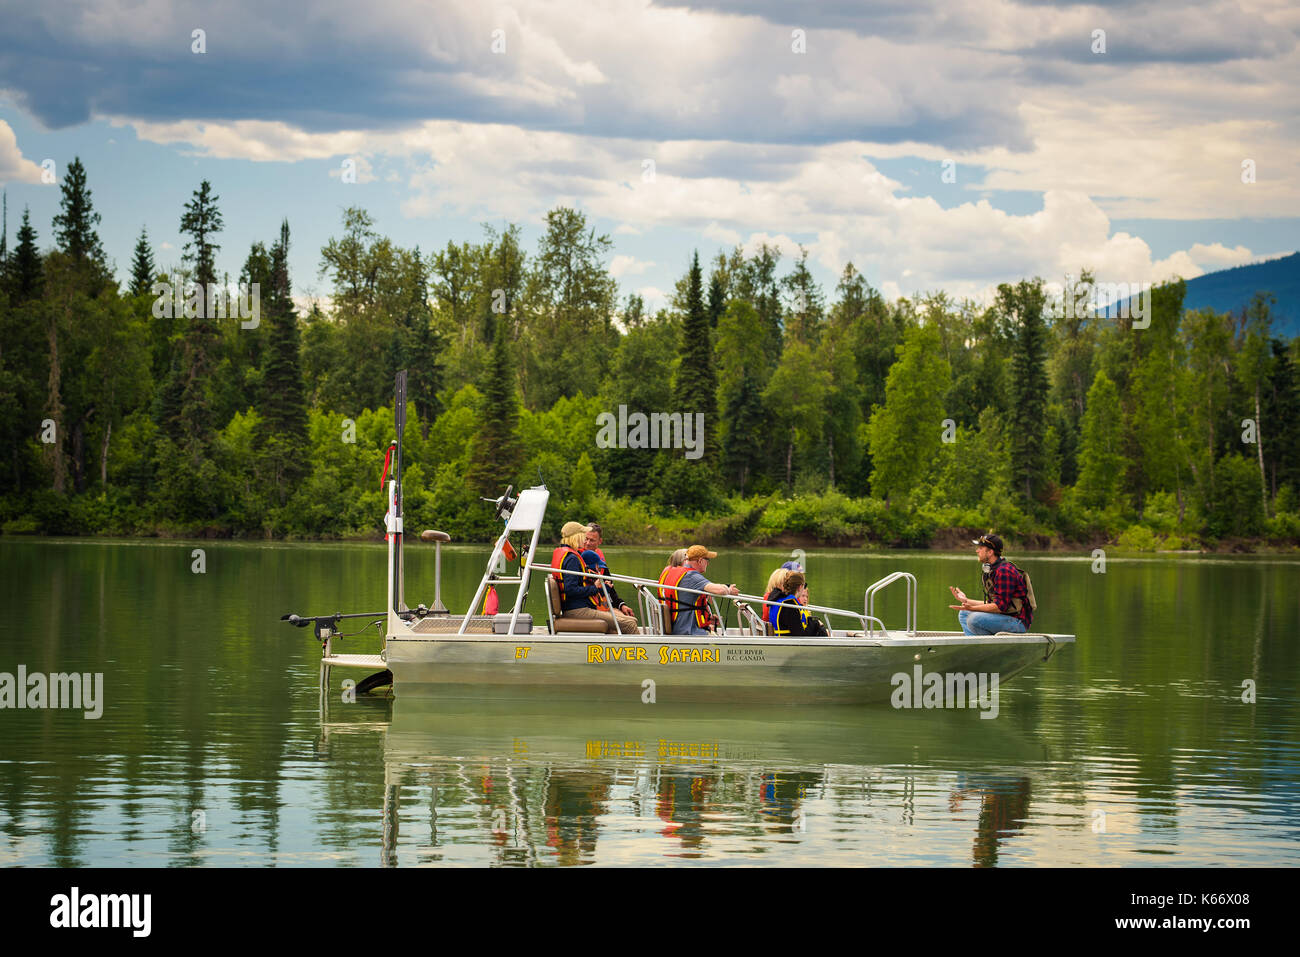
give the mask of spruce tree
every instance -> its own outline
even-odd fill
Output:
[[[720,270],[715,269],[711,275],[708,298],[708,313],[710,330],[716,330],[718,322],[726,308],[727,300],[724,280]]]
[[[717,380],[713,362],[712,333],[703,298],[701,266],[696,251],[689,273],[686,315],[682,331],[681,350],[681,362],[678,370],[674,401],[683,416],[704,413],[704,458],[708,461],[716,460],[713,438],[716,434],[716,402]]]
[[[279,240],[271,249],[269,287],[261,292],[262,318],[268,339],[263,369],[263,395],[261,410],[265,426],[270,432],[282,434],[305,446],[307,435],[306,399],[300,364],[300,336],[287,263],[290,238],[289,224],[286,219],[282,223]]]
[[[479,495],[493,497],[500,495],[516,478],[522,463],[522,448],[517,432],[519,413],[508,339],[509,334],[506,322],[496,322],[490,359],[478,388],[484,397],[481,418],[472,449],[467,482]]]
[[[11,301],[15,304],[39,298],[43,291],[43,280],[42,258],[37,246],[37,233],[30,223],[30,209],[25,208],[20,226],[16,234],[17,244],[8,261],[7,276]]]
[[[78,156],[69,166],[61,186],[62,193],[60,213],[53,218],[54,234],[57,247],[78,262],[90,263],[102,269],[104,265],[104,253],[95,227],[101,220],[100,214],[94,210],[91,192],[87,185],[85,169]]]
[[[181,233],[189,235],[192,239],[184,245],[184,261],[194,263],[193,280],[205,286],[216,281],[215,254],[221,247],[210,240],[212,236],[223,229],[223,220],[217,204],[220,197],[212,193],[209,181],[204,180],[184,208],[180,226]]]
[[[1044,300],[1041,281],[1022,281],[1013,287],[1004,283],[998,287],[998,301],[1001,312],[1013,331],[1012,378],[1010,389],[1009,431],[1013,481],[1027,501],[1033,501],[1046,485],[1046,464],[1044,448],[1047,426],[1046,328],[1042,315]]]
[[[208,391],[209,379],[216,365],[219,339],[208,294],[209,287],[216,283],[215,254],[220,247],[212,242],[212,236],[223,228],[222,218],[209,182],[205,180],[185,205],[179,230],[191,237],[184,247],[184,260],[194,264],[193,281],[201,287],[200,308],[195,316],[187,319],[178,362],[173,367],[173,377],[180,381],[169,381],[164,388],[171,398],[163,406],[176,409],[173,419],[161,423],[173,439],[187,446],[192,460],[196,461],[211,444],[215,430]]]
[[[134,249],[131,277],[130,293],[134,296],[146,295],[150,292],[156,273],[156,268],[152,251],[147,236],[147,230],[143,227]]]
[[[1282,340],[1274,338],[1271,342],[1272,370],[1267,389],[1267,399],[1264,421],[1271,423],[1272,439],[1266,451],[1270,484],[1270,494],[1275,498],[1284,486],[1290,485],[1293,492],[1300,491],[1300,385],[1286,345]]]

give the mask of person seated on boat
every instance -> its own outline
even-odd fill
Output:
[[[668,565],[669,568],[683,566],[686,560],[687,548],[680,548],[671,553]]]
[[[587,579],[593,571],[584,560],[581,551],[586,542],[588,527],[572,520],[561,528],[561,545],[553,553],[551,566],[562,568],[563,572],[553,572],[559,587],[562,613],[561,617],[579,619],[598,619],[604,621],[607,633],[636,633],[636,619],[621,613],[600,609],[601,591],[597,583]]]
[[[716,622],[709,610],[707,595],[700,592],[722,596],[740,594],[737,586],[710,582],[703,574],[709,563],[718,554],[701,545],[692,545],[687,550],[685,563],[678,567],[670,566],[661,573],[659,594],[665,609],[665,621],[671,621],[670,633],[677,635],[708,635]],[[691,590],[678,592],[678,588]]]
[[[802,572],[787,571],[784,588],[777,598],[768,599],[779,603],[765,606],[766,618],[773,626],[774,633],[779,636],[784,635],[800,637],[825,637],[829,634],[821,620],[808,614],[804,607],[810,601],[806,579]]]
[[[999,536],[991,533],[972,541],[976,548],[976,555],[982,565],[982,583],[986,600],[982,603],[969,598],[959,589],[950,585],[951,594],[962,604],[948,606],[959,611],[958,620],[964,634],[974,636],[995,634],[1001,632],[1025,633],[1032,621],[1032,595],[1025,575],[1012,563],[1002,558],[1003,542]]]
[[[780,597],[773,597],[774,593],[786,594],[784,586],[786,577],[790,572],[795,571],[802,573],[804,569],[798,562],[788,561],[776,569],[769,578],[764,594],[764,600],[769,601],[779,601]]]
[[[605,588],[598,596],[598,608],[603,611],[608,611],[611,607],[618,610],[620,617],[630,618],[634,629],[636,628],[636,620],[631,607],[620,598],[612,581],[603,581]],[[596,573],[602,575],[610,575],[608,566],[603,557],[594,549],[583,550],[582,557],[587,567]],[[603,583],[600,579],[591,582],[599,587]],[[609,603],[605,602],[605,594],[606,590],[609,597]]]
[[[589,530],[586,537],[585,550],[592,550],[603,562],[605,558],[600,546],[603,544],[601,526],[595,522],[589,522],[587,526]]]

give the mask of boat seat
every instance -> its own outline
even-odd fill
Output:
[[[575,618],[563,615],[563,611],[560,600],[558,585],[552,573],[545,576],[547,594],[554,622],[554,633],[567,633],[605,634],[607,627],[603,621],[590,619]]]

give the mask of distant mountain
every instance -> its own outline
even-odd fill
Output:
[[[1273,293],[1275,300],[1272,310],[1274,335],[1288,340],[1300,333],[1300,252],[1281,258],[1209,273],[1187,281],[1184,308],[1190,310],[1204,308],[1236,314],[1249,305],[1257,291]]]
[[[1184,308],[1189,311],[1204,308],[1237,315],[1252,302],[1256,291],[1273,293],[1275,301],[1272,307],[1272,335],[1288,340],[1300,334],[1300,251],[1281,258],[1209,273],[1187,281]],[[1120,313],[1121,303],[1098,309],[1097,314],[1104,317],[1114,317]]]

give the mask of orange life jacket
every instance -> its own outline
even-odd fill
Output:
[[[658,579],[660,586],[659,593],[659,600],[663,604],[666,616],[665,631],[671,633],[678,613],[684,609],[693,607],[696,622],[699,627],[707,629],[710,625],[712,620],[705,595],[681,595],[674,586],[678,586],[686,573],[695,570],[687,566],[671,566],[664,569]]]
[[[591,573],[591,569],[588,568],[582,558],[581,551],[567,545],[562,545],[554,549],[550,565],[554,568],[561,568],[565,557],[570,553],[576,556],[581,570],[585,573]],[[558,571],[552,573],[556,581],[562,607],[565,600],[564,587],[564,575]],[[593,607],[599,607],[600,600],[598,596],[593,596],[587,599]]]

